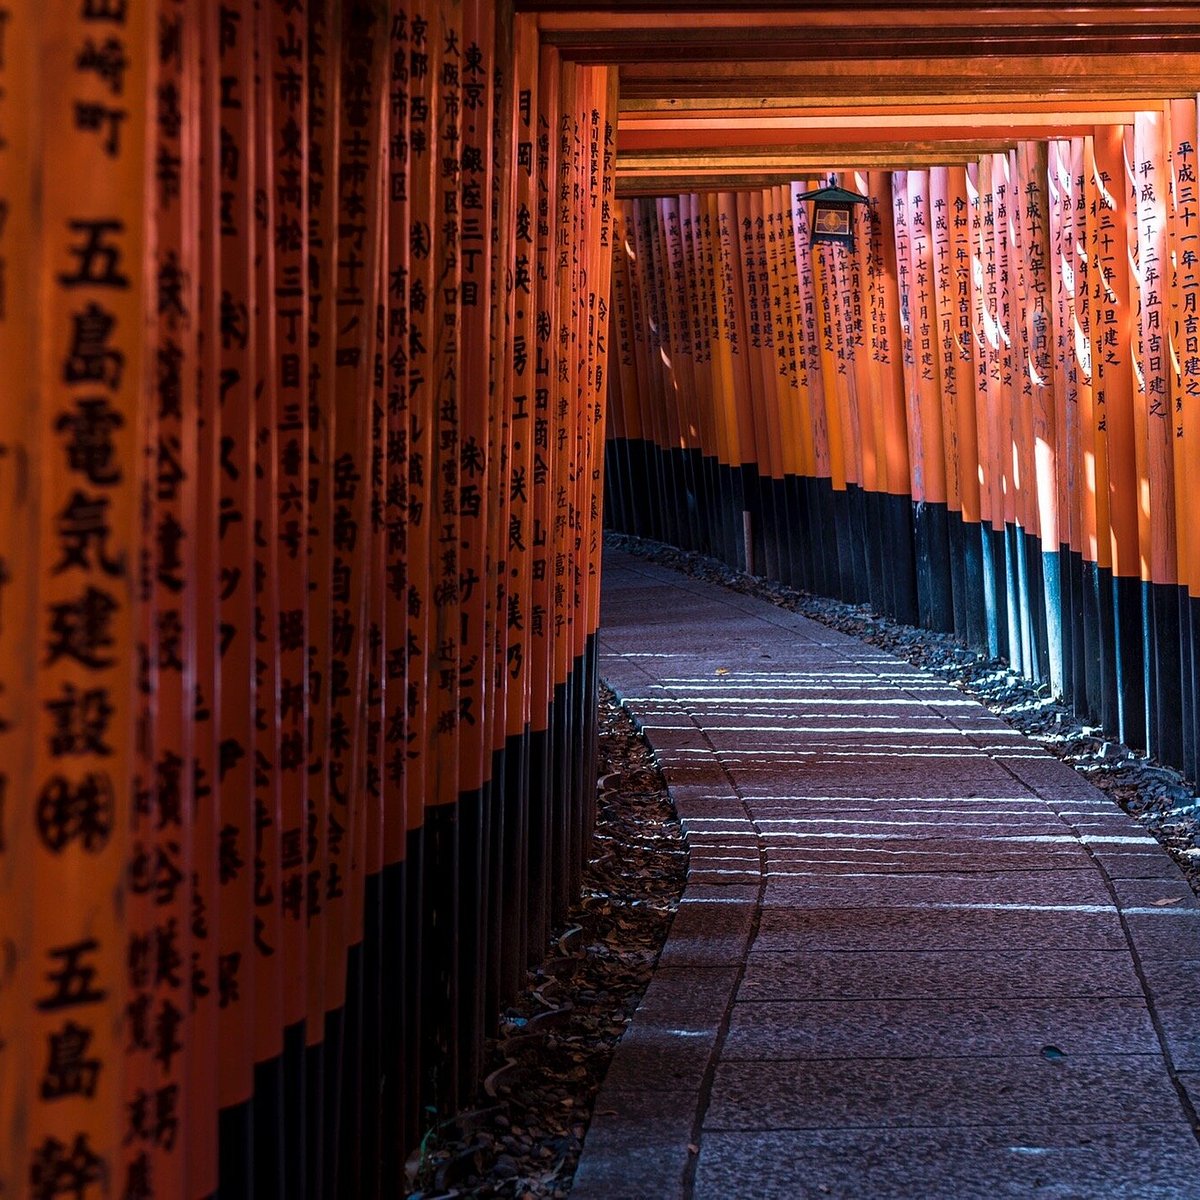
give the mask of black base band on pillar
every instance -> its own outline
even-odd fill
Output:
[[[1118,673],[1115,651],[1116,641],[1113,583],[1112,573],[1109,568],[1097,567],[1097,598],[1098,632],[1096,645],[1099,668],[1099,721],[1103,728],[1116,732],[1119,726]]]
[[[866,603],[869,599],[868,541],[865,494],[858,484],[848,483],[846,493],[850,520],[851,534],[850,544],[851,550],[852,586],[853,590],[850,599],[855,603]]]
[[[834,494],[831,481],[825,477],[817,480],[817,492],[819,519],[819,537],[822,550],[822,560],[824,567],[824,585],[823,594],[834,598],[840,594],[841,583],[840,564],[838,549],[838,535],[836,519]]]
[[[1011,662],[1012,658],[1009,640],[1008,595],[1006,564],[1007,556],[1005,527],[988,527],[985,548],[990,550],[991,564],[991,587],[995,616],[996,646],[994,654]]]
[[[778,562],[777,541],[779,526],[779,517],[776,510],[775,499],[774,478],[762,473],[759,478],[759,492],[762,509],[761,533],[762,553],[757,563],[757,574],[764,578],[773,579],[778,578]]]
[[[254,1129],[254,1199],[284,1200],[285,1173],[284,1166],[284,1078],[283,1055],[256,1065],[254,1075],[255,1112]]]
[[[730,470],[731,489],[730,514],[734,558],[732,564],[742,571],[747,570],[745,535],[746,488],[744,477],[745,468],[741,466],[732,466]]]
[[[807,591],[811,591],[811,516],[808,505],[808,499],[802,477],[790,474],[785,480],[792,523],[788,536],[790,552],[791,574],[788,582],[792,587]]]
[[[1181,624],[1185,619],[1188,629],[1189,654],[1184,661],[1190,665],[1191,683],[1193,699],[1190,737],[1193,756],[1188,774],[1192,780],[1200,779],[1200,597],[1191,597],[1189,589],[1183,589],[1185,597],[1181,611]]]
[[[306,1145],[305,1149],[307,1192],[308,1197],[320,1196],[322,1192],[326,1139],[324,1101],[329,1072],[326,1057],[327,1046],[323,1041],[305,1047],[305,1113]]]
[[[956,637],[964,642],[968,641],[966,564],[964,550],[965,533],[961,512],[950,510],[947,514],[947,534],[951,584],[952,620],[953,631]]]
[[[1044,642],[1044,677],[1050,681],[1052,695],[1062,698],[1066,696],[1069,660],[1063,635],[1063,599],[1062,576],[1063,554],[1058,546],[1049,551],[1043,550],[1040,555],[1041,586],[1039,592],[1043,598]]]
[[[1006,604],[1005,613],[1009,652],[1006,656],[1013,670],[1022,673],[1026,673],[1025,619],[1027,611],[1027,594],[1023,585],[1024,575],[1021,565],[1018,530],[1015,525],[1007,523],[1004,530],[1004,571]]]
[[[217,1195],[222,1200],[251,1200],[254,1196],[254,1098],[245,1102],[222,1109],[218,1114],[219,1174]]]
[[[732,569],[742,569],[742,508],[737,469],[721,462],[718,466],[719,492],[718,502],[721,524],[721,553],[723,562]]]
[[[488,842],[492,830],[488,815],[490,787],[459,794],[457,864],[459,882],[458,895],[458,957],[456,966],[458,986],[457,1040],[459,1049],[457,1091],[459,1096],[468,1096],[480,1074],[482,1063],[482,1025],[486,990],[486,936],[488,924],[487,877],[490,853]]]
[[[1180,654],[1181,633],[1180,600],[1177,585],[1153,584],[1152,588],[1154,613],[1155,683],[1155,726],[1157,742],[1156,755],[1161,761],[1185,770],[1184,732],[1189,718],[1192,699],[1190,685],[1185,687],[1183,665],[1185,661]]]
[[[1129,746],[1144,750],[1146,733],[1145,723],[1144,664],[1141,579],[1116,576],[1113,580],[1113,606],[1116,649],[1119,722],[1116,727],[1120,739]]]
[[[852,601],[854,594],[854,565],[852,543],[852,526],[848,495],[846,491],[833,489],[831,493],[833,514],[833,535],[838,568],[838,589],[835,595],[844,601]]]
[[[948,533],[948,512],[945,503],[917,502],[913,506],[914,543],[916,555],[920,620],[922,626],[938,631],[953,632],[954,621]]]
[[[1197,698],[1195,668],[1195,648],[1193,644],[1190,613],[1191,602],[1186,585],[1177,585],[1175,590],[1179,624],[1179,638],[1177,650],[1180,665],[1181,727],[1181,754],[1180,765],[1185,774],[1194,781],[1197,777]]]
[[[906,495],[888,494],[883,497],[886,516],[886,535],[888,550],[886,560],[888,593],[891,600],[891,615],[897,620],[913,626],[919,624],[919,614],[911,498]]]
[[[1105,706],[1104,691],[1107,676],[1101,660],[1104,621],[1101,616],[1101,571],[1097,564],[1086,559],[1081,555],[1078,560],[1080,565],[1079,583],[1080,587],[1082,622],[1082,651],[1084,688],[1077,711],[1093,723],[1100,723]],[[1111,648],[1111,637],[1107,645]]]
[[[1048,643],[1048,616],[1045,590],[1044,559],[1040,536],[1025,530],[1024,544],[1029,593],[1030,613],[1029,625],[1031,645],[1029,654],[1034,678],[1040,682],[1046,682],[1050,677],[1050,661]]]
[[[744,463],[742,468],[745,499],[745,509],[750,515],[752,562],[749,568],[753,574],[761,577],[764,573],[766,564],[765,519],[762,479],[755,465]]]
[[[284,1028],[283,1058],[283,1103],[284,1143],[287,1148],[284,1164],[285,1196],[307,1197],[307,1164],[308,1156],[305,1137],[308,1086],[306,1076],[306,1023],[302,1020]]]
[[[883,494],[868,490],[865,494],[867,537],[869,602],[872,609],[879,613],[890,613],[891,606],[887,591],[887,580],[884,568],[886,514]]]
[[[432,1107],[441,1117],[451,1114],[458,1105],[458,968],[457,947],[459,932],[458,810],[454,802],[425,807],[424,838],[425,898],[422,935],[422,1048],[422,1111]]]
[[[408,1146],[414,1145],[418,1136],[419,1120],[409,1073],[415,1071],[420,1048],[415,1046],[418,1024],[410,1010],[411,998],[416,986],[412,978],[419,971],[411,962],[414,952],[408,941],[412,924],[407,910],[408,878],[415,840],[411,833],[406,840],[406,860],[386,866],[379,877],[379,931],[365,926],[365,958],[379,957],[381,1026],[380,1033],[380,1174],[382,1195],[392,1194],[404,1184],[403,1160]],[[364,966],[364,980],[376,972],[368,962]],[[397,1069],[401,1061],[405,1066],[404,1073]]]
[[[963,564],[963,579],[965,594],[966,641],[969,646],[981,652],[988,652],[988,631],[982,535],[983,531],[979,524],[963,522],[962,527],[961,552]]]
[[[812,567],[810,590],[814,593],[827,596],[832,594],[827,558],[826,527],[826,511],[823,500],[824,491],[828,481],[810,476],[803,481],[810,523],[809,540]]]
[[[1068,545],[1063,544],[1059,550],[1061,599],[1060,604],[1060,625],[1062,644],[1064,684],[1064,698],[1073,708],[1078,694],[1080,663],[1077,658],[1081,652],[1081,615],[1077,581],[1079,567]]]
[[[792,563],[792,555],[794,550],[792,531],[797,525],[800,516],[793,509],[792,491],[786,479],[775,479],[775,506],[780,518],[779,537],[777,542],[779,555],[779,580],[783,583],[791,583],[796,571]]]

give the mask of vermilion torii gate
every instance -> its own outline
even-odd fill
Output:
[[[1136,740],[1148,713],[1152,746],[1195,766],[1194,723],[1195,459],[1191,161],[1200,70],[1200,24],[1189,6],[1012,7],[606,6],[431,0],[402,3],[7,0],[0,12],[0,940],[0,1192],[37,1197],[396,1194],[403,1158],[426,1116],[451,1108],[473,1083],[481,1036],[573,892],[588,837],[605,402],[613,382],[611,464],[621,520],[744,560],[743,511],[751,512],[751,565],[1002,643]],[[809,255],[793,184],[834,174],[875,199],[855,254]]]

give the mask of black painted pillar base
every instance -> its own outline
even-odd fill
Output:
[[[1040,537],[1026,530],[1024,536],[1024,555],[1029,601],[1028,641],[1032,678],[1041,683],[1049,680],[1050,668],[1047,638],[1047,610],[1042,547]]]
[[[809,590],[816,594],[828,596],[833,594],[828,557],[829,542],[827,520],[831,515],[825,500],[825,493],[829,480],[811,477],[804,480],[804,487],[810,523],[809,538],[812,566]]]
[[[945,504],[918,502],[913,505],[914,544],[916,559],[918,602],[921,626],[943,632],[954,632],[953,600],[947,527],[948,512]]]
[[[1106,706],[1105,687],[1108,676],[1101,661],[1103,645],[1111,650],[1112,642],[1110,629],[1107,643],[1104,639],[1106,623],[1102,616],[1102,574],[1100,566],[1080,556],[1080,589],[1082,604],[1083,660],[1084,694],[1077,712],[1094,724],[1101,723],[1107,707],[1111,716],[1115,706],[1115,700]]]
[[[1012,650],[1009,639],[1007,560],[1007,539],[1005,527],[986,527],[985,553],[989,554],[992,604],[993,611],[989,618],[995,636],[989,634],[995,645],[993,657],[1003,658],[1012,663]]]
[[[834,493],[831,481],[827,478],[819,478],[816,482],[817,511],[819,515],[817,534],[821,548],[821,556],[824,570],[822,594],[832,597],[840,596],[841,580]]]
[[[761,532],[762,554],[756,563],[756,573],[763,578],[778,579],[779,566],[778,541],[780,518],[776,508],[775,478],[766,474],[761,474],[759,478],[759,491],[762,510]]]
[[[884,524],[886,588],[890,603],[889,613],[894,619],[913,626],[918,625],[920,618],[919,612],[911,497],[905,494],[887,494],[882,497],[885,519]]]
[[[835,595],[843,601],[852,602],[854,595],[854,559],[852,543],[852,523],[848,493],[844,490],[832,489],[833,531],[838,568],[838,589]]]
[[[989,648],[986,583],[984,569],[983,539],[985,535],[985,529],[979,524],[964,522],[961,527],[961,550],[963,565],[964,600],[967,644],[973,649],[987,653]]]
[[[1060,610],[1060,626],[1062,642],[1064,685],[1064,699],[1074,710],[1080,688],[1082,641],[1082,624],[1081,601],[1078,583],[1081,565],[1067,544],[1061,544],[1059,551],[1061,595]]]
[[[1118,721],[1116,728],[1121,741],[1132,748],[1145,749],[1146,739],[1144,677],[1144,663],[1141,580],[1137,578],[1113,577],[1113,610],[1116,641],[1114,657],[1117,663]]]
[[[1184,690],[1190,685],[1190,719],[1184,727],[1184,754],[1187,758],[1189,779],[1200,780],[1200,597],[1191,595],[1187,587],[1181,587],[1180,592],[1180,628],[1184,635],[1179,639],[1186,644],[1187,653],[1182,655]]]
[[[1023,557],[1021,553],[1019,531],[1015,525],[1007,522],[1004,529],[1004,571],[1006,606],[1005,617],[1009,652],[1006,656],[1014,672],[1028,676],[1025,634],[1025,620],[1027,612],[1027,593],[1024,585]]]
[[[846,493],[851,532],[850,537],[852,584],[851,600],[855,603],[868,603],[870,596],[868,553],[868,540],[865,493],[858,484],[848,483]]]
[[[1043,548],[1040,555],[1041,586],[1039,592],[1043,598],[1044,644],[1043,670],[1055,698],[1065,699],[1068,689],[1069,669],[1069,650],[1063,627],[1063,555],[1060,547],[1049,550]]]
[[[867,536],[869,602],[872,609],[879,613],[890,613],[891,606],[888,595],[885,565],[885,553],[889,548],[886,541],[886,497],[880,493],[870,491],[865,493]]]
[[[221,1200],[252,1200],[255,1194],[254,1187],[255,1142],[254,1097],[245,1102],[222,1109],[218,1114],[219,1175],[217,1197]]]
[[[744,492],[744,511],[750,514],[751,546],[751,562],[747,568],[750,573],[760,577],[764,574],[766,561],[765,524],[765,514],[762,495],[762,480],[754,464],[743,464],[742,469]]]
[[[1147,653],[1147,661],[1153,661],[1153,725],[1148,727],[1151,737],[1153,755],[1162,762],[1186,771],[1185,730],[1190,714],[1192,697],[1188,672],[1180,651],[1182,633],[1179,590],[1175,585],[1150,584],[1150,604],[1153,614],[1153,653]]]
[[[953,631],[957,639],[969,644],[967,584],[965,545],[966,532],[960,511],[947,511],[947,532],[951,585]]]
[[[1097,595],[1098,633],[1096,647],[1099,670],[1098,714],[1100,726],[1115,733],[1119,730],[1118,670],[1117,666],[1113,576],[1110,568],[1097,567]]]
[[[789,531],[790,555],[792,573],[790,581],[791,586],[804,591],[812,591],[812,549],[811,542],[812,520],[804,478],[791,474],[785,479],[793,525]]]

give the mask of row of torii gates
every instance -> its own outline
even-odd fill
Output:
[[[1051,685],[1117,735],[1197,775],[1200,415],[1196,180],[1200,21],[1187,5],[989,6],[668,5],[466,1],[8,0],[0,6],[0,1167],[0,1196],[394,1196],[408,1149],[475,1086],[483,1037],[575,893],[590,834],[602,522],[720,556],[730,563],[959,635]],[[805,191],[832,182],[857,193],[849,244],[813,244]]]

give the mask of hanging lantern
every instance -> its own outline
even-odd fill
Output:
[[[825,242],[843,244],[853,251],[854,245],[852,212],[854,204],[870,204],[869,198],[837,186],[832,185],[803,193],[798,199],[813,201],[813,209],[810,221],[810,245]]]

